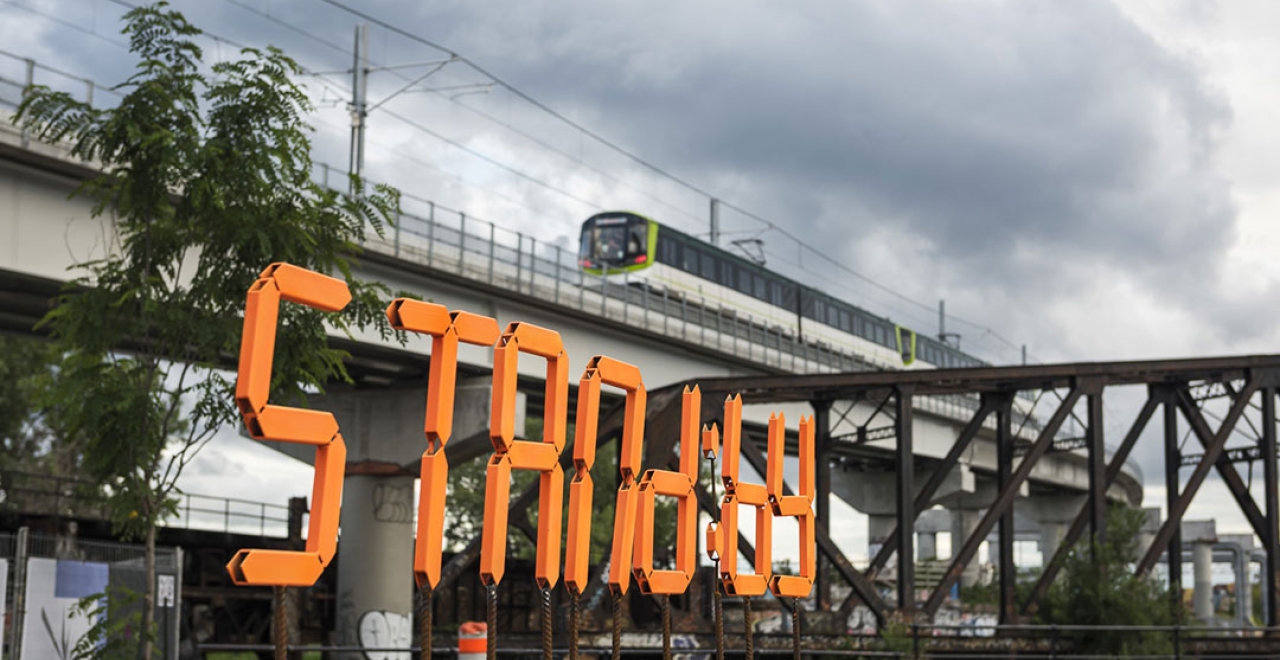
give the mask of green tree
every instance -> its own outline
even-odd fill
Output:
[[[1037,615],[1037,623],[1048,624],[1094,626],[1106,625],[1145,626],[1173,625],[1176,621],[1171,597],[1167,589],[1151,577],[1134,575],[1133,566],[1137,559],[1137,539],[1143,519],[1142,511],[1117,506],[1110,509],[1105,542],[1091,544],[1081,543],[1072,549]],[[1120,657],[1172,654],[1173,646],[1167,634],[1137,631],[1091,632],[1075,637],[1079,652]]]
[[[0,336],[0,469],[18,471],[39,476],[72,477],[77,473],[79,457],[73,442],[68,438],[58,408],[50,406],[48,394],[57,376],[58,355],[55,347],[39,339]]]
[[[85,471],[111,489],[111,516],[124,535],[145,538],[147,585],[143,620],[152,621],[155,607],[155,527],[174,508],[176,482],[184,467],[220,426],[238,422],[231,379],[222,372],[238,350],[245,293],[263,267],[278,260],[346,278],[354,302],[339,314],[327,314],[297,305],[282,306],[272,386],[276,399],[292,400],[335,379],[346,379],[342,352],[327,346],[327,326],[342,331],[375,324],[388,337],[382,310],[388,289],[353,279],[350,260],[369,226],[379,233],[398,208],[398,194],[385,186],[355,198],[313,183],[307,95],[292,79],[301,70],[278,49],[244,49],[236,59],[204,66],[196,28],[163,3],[128,11],[124,32],[138,61],[133,75],[117,87],[124,96],[115,108],[94,108],[46,87],[29,89],[15,120],[43,141],[70,143],[73,157],[101,162],[103,173],[77,190],[93,201],[93,213],[115,226],[115,241],[101,258],[78,264],[78,275],[43,321],[63,359],[55,393],[70,430],[83,434]],[[142,635],[141,655],[150,658],[150,636]]]

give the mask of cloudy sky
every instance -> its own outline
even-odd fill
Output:
[[[571,249],[580,220],[600,208],[632,207],[692,233],[707,233],[708,192],[726,201],[724,223],[728,238],[761,238],[771,265],[924,332],[936,332],[936,302],[944,298],[965,348],[998,363],[1015,363],[1024,344],[1035,362],[1054,362],[1268,353],[1280,346],[1280,326],[1270,304],[1279,279],[1280,227],[1269,218],[1280,205],[1277,105],[1280,53],[1269,30],[1280,23],[1280,5],[1271,2],[1041,1],[782,3],[701,2],[417,2],[385,0],[359,6],[402,31],[370,27],[370,58],[380,66],[429,63],[458,54],[422,84],[436,91],[399,94],[370,114],[366,174],[411,194]],[[232,57],[237,45],[281,45],[313,74],[304,79],[316,100],[317,160],[346,168],[352,28],[361,19],[324,0],[178,0],[173,5],[222,41],[203,40],[209,58]],[[0,0],[1,50],[104,83],[122,80],[132,63],[118,33],[122,4],[113,0]],[[266,451],[227,437],[187,485],[199,491],[215,472],[242,473]],[[1244,530],[1222,487],[1211,482],[1191,515],[1218,518],[1221,531]],[[378,71],[370,77],[370,102],[381,102],[431,66]],[[1140,401],[1131,393],[1108,403],[1108,428],[1118,439]],[[1157,440],[1152,436],[1137,451],[1150,476],[1158,479]],[[20,77],[21,64],[0,54],[0,78]],[[1152,486],[1147,505],[1162,503],[1164,489]],[[305,485],[308,469],[284,469]]]

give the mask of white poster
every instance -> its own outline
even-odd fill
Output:
[[[108,565],[103,563],[35,558],[28,558],[27,578],[21,649],[21,660],[69,660],[77,641],[92,625],[86,616],[72,617],[70,612],[81,598],[106,591],[108,583]]]

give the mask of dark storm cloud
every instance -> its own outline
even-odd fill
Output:
[[[1193,65],[1169,54],[1114,7],[1104,2],[1056,3],[869,3],[675,7],[576,5],[573,11],[536,4],[514,5],[501,12],[464,4],[420,5],[417,21],[427,31],[481,61],[501,62],[504,75],[569,114],[593,118],[590,124],[697,183],[742,176],[752,183],[753,199],[736,200],[812,236],[814,243],[838,254],[852,254],[865,231],[888,221],[940,248],[932,253],[951,276],[970,278],[974,287],[1063,286],[1063,275],[1047,265],[1004,258],[1022,245],[1048,251],[1054,258],[1114,265],[1150,287],[1201,283],[1234,237],[1228,185],[1211,169],[1216,132],[1230,120],[1230,112]]]

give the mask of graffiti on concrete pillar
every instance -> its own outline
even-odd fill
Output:
[[[401,485],[394,485],[386,483],[380,483],[375,486],[373,494],[373,515],[375,520],[379,522],[402,523],[411,523],[413,519],[413,508],[412,483]]]
[[[376,649],[409,648],[412,642],[412,634],[409,615],[400,613],[374,610],[365,612],[360,619],[358,627],[359,643],[362,648],[375,650],[364,651],[367,660],[410,660],[410,651],[389,651]]]

